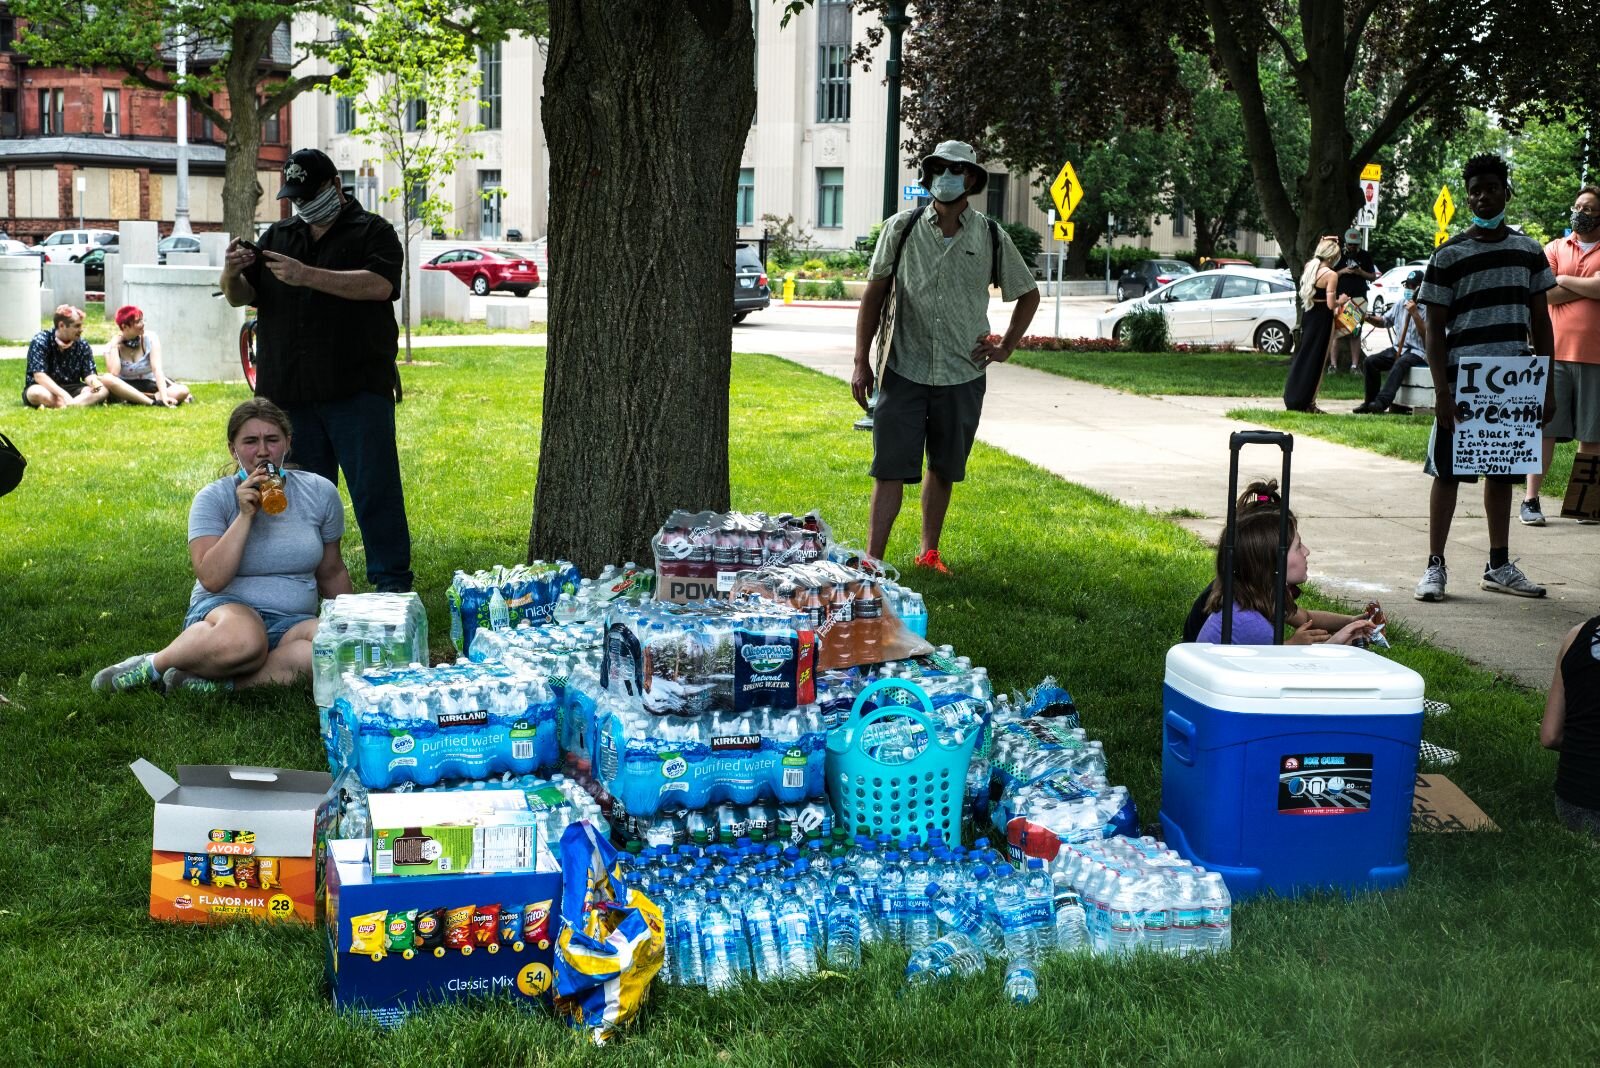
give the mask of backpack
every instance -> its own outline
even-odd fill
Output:
[[[27,464],[26,459],[6,435],[0,432],[0,496],[4,496],[13,490],[21,481]]]

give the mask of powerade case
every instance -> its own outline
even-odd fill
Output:
[[[527,872],[444,876],[419,879],[373,879],[364,841],[331,841],[326,866],[325,970],[335,1009],[364,1015],[386,1026],[396,1025],[422,1004],[497,996],[521,1007],[550,1006],[553,981],[554,939],[560,928],[561,878],[560,872]],[[506,906],[536,904],[550,903],[544,942],[497,943],[494,948],[474,943],[466,953],[459,948],[420,947],[407,953],[387,951],[374,960],[372,954],[355,951],[353,919],[375,914],[493,904]]]
[[[1345,646],[1226,646],[1194,643],[1177,645],[1169,651],[1164,689],[1162,825],[1167,843],[1189,860],[1223,876],[1235,900],[1269,890],[1288,897],[1319,888],[1350,892],[1401,886],[1409,874],[1406,852],[1422,723],[1423,678],[1414,671],[1366,650]]]

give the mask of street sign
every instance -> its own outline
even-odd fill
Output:
[[[1380,194],[1381,183],[1376,180],[1365,180],[1361,182],[1363,200],[1356,219],[1356,227],[1371,229],[1376,226]]]
[[[1450,238],[1449,231],[1442,229],[1436,232],[1435,239],[1435,247],[1437,248]]]
[[[1082,197],[1083,190],[1069,160],[1063,166],[1050,188],[1051,196],[1059,211],[1063,221],[1069,219]]]
[[[1382,180],[1382,168],[1380,164],[1374,163],[1370,163],[1364,166],[1360,177],[1363,182],[1370,181],[1378,182]]]
[[[1054,224],[1053,231],[1055,240],[1060,241],[1070,242],[1074,239],[1075,225],[1072,221],[1059,221]]]
[[[1434,205],[1434,216],[1441,232],[1445,231],[1454,214],[1455,206],[1447,186],[1443,186]]]
[[[919,199],[926,195],[923,187],[917,184],[907,184],[903,186],[903,199],[910,201],[914,201]]]

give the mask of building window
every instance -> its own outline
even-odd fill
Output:
[[[1001,222],[1005,221],[1005,207],[1009,183],[1007,174],[990,172],[987,177],[985,211],[987,216]]]
[[[339,180],[341,188],[344,190],[347,196],[354,198],[358,192],[356,180],[356,173],[354,170],[342,169],[339,172]]]
[[[481,77],[479,88],[479,120],[486,129],[499,129],[501,125],[501,73],[502,45],[498,42],[489,47],[479,49],[479,62]]]
[[[40,116],[40,133],[47,136],[64,134],[64,89],[42,89],[38,93]]]
[[[18,95],[16,89],[0,89],[0,137],[17,137],[20,133],[18,110]]]
[[[1173,204],[1172,229],[1172,237],[1185,237],[1187,230],[1187,223],[1185,207],[1181,198],[1175,198]]]
[[[404,125],[406,131],[411,132],[426,129],[427,105],[425,100],[415,97],[406,104]]]
[[[349,133],[355,128],[356,122],[355,104],[352,98],[341,96],[335,99],[335,133],[343,134]]]
[[[103,89],[102,126],[103,133],[108,136],[120,136],[120,89]]]
[[[479,174],[480,212],[480,226],[479,237],[485,239],[498,239],[503,236],[501,207],[503,198],[500,170],[481,170]]]
[[[818,188],[817,197],[817,228],[838,228],[843,226],[842,210],[844,190],[843,168],[818,168],[817,173]]]
[[[741,168],[739,173],[736,204],[736,225],[749,226],[754,224],[754,194],[755,184],[753,168]]]
[[[419,218],[424,203],[427,199],[427,192],[426,183],[421,181],[415,181],[408,186],[406,197],[406,208],[408,217],[414,219]]]
[[[817,122],[844,122],[850,119],[850,73],[849,64],[851,17],[847,0],[818,0],[818,53]]]
[[[263,144],[276,145],[282,143],[281,130],[281,122],[282,108],[274,111],[262,120],[262,140]]]
[[[0,15],[0,53],[12,53],[16,51],[15,42],[16,31],[15,18],[10,15]]]

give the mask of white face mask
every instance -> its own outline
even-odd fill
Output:
[[[338,214],[342,207],[339,197],[339,191],[336,183],[331,183],[323,192],[303,202],[295,202],[294,211],[309,224],[318,225],[331,221]]]
[[[948,203],[957,200],[966,192],[965,179],[964,175],[946,172],[934,177],[930,187],[930,192],[935,199],[941,202]]]

